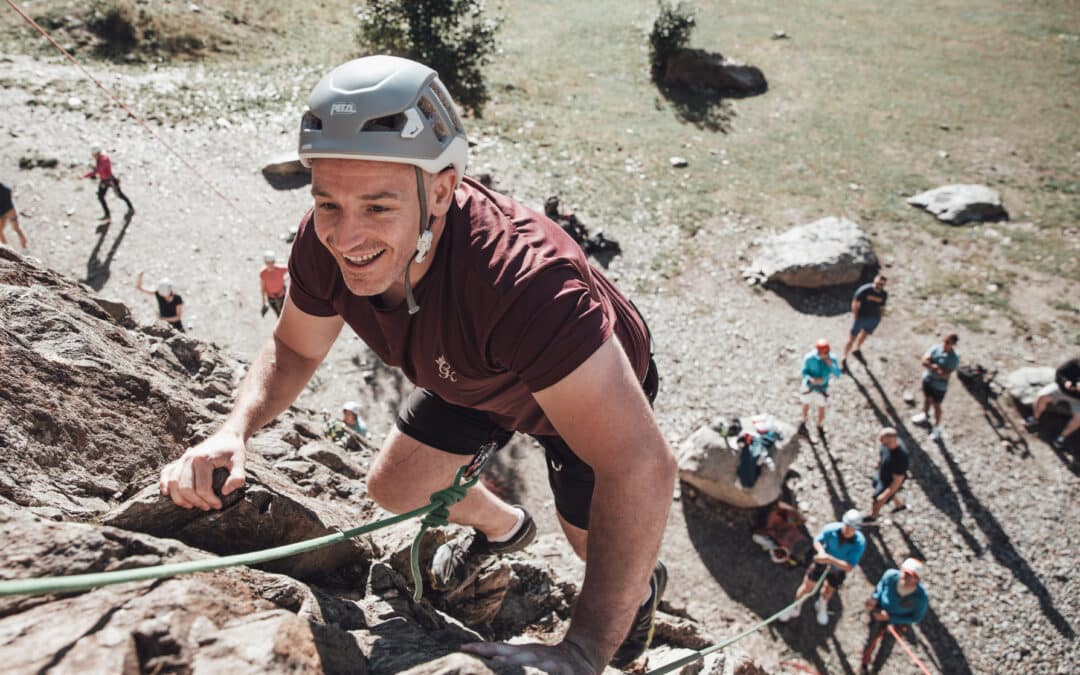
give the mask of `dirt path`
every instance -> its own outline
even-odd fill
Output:
[[[830,444],[805,446],[796,464],[796,491],[815,531],[851,506],[868,507],[876,431],[885,422],[899,428],[912,451],[913,477],[907,488],[910,511],[887,519],[871,537],[864,562],[839,592],[829,627],[819,628],[806,611],[801,621],[747,639],[745,646],[768,667],[799,658],[821,672],[849,673],[856,669],[866,625],[859,607],[882,572],[914,553],[928,559],[931,613],[917,632],[918,652],[943,672],[1075,672],[1079,669],[1080,583],[1073,563],[1080,547],[1075,528],[1080,468],[1035,438],[996,427],[982,406],[956,382],[946,401],[946,441],[938,446],[910,423],[902,392],[917,389],[918,358],[949,323],[951,307],[911,297],[919,267],[901,251],[905,235],[883,235],[897,279],[891,284],[893,312],[866,346],[868,366],[858,365],[835,385],[828,421]],[[216,185],[236,200],[237,210],[223,205],[190,173],[61,64],[14,57],[5,62],[3,181],[12,185],[33,256],[129,305],[142,321],[156,316],[152,302],[132,287],[140,269],[152,280],[168,275],[185,299],[185,322],[193,333],[249,359],[272,329],[272,316],[260,317],[257,275],[263,249],[288,254],[280,235],[300,220],[309,200],[304,191],[275,192],[257,172],[263,161],[292,146],[299,109],[297,92],[313,82],[309,69],[279,67],[252,86],[252,74],[200,67],[110,70],[108,81],[149,108],[155,100],[203,108],[204,113],[158,127]],[[644,311],[655,335],[662,385],[656,411],[673,446],[713,416],[764,411],[795,418],[798,362],[819,335],[841,345],[848,325],[845,294],[784,298],[748,288],[739,279],[740,260],[716,240],[698,258],[681,258],[682,275],[672,282],[656,276],[648,262],[664,236],[662,228],[637,231],[611,231],[626,251],[609,270]],[[750,515],[693,497],[687,489],[673,505],[662,555],[673,573],[667,600],[707,623],[718,638],[736,631],[786,605],[800,574],[772,566],[749,538]],[[388,431],[406,382],[377,363],[354,336],[344,334],[300,402],[333,409],[348,397],[361,399],[376,437]],[[137,211],[131,222],[95,232],[98,208],[92,183],[77,178],[90,167],[89,146],[97,141],[109,151]],[[1046,340],[1019,341],[963,332],[959,350],[963,359],[1008,367],[1058,361],[1063,348]],[[539,454],[525,441],[512,453],[522,500],[540,516],[544,533],[557,531]],[[523,193],[535,204],[540,183],[512,170],[497,142],[478,147],[477,163],[496,168],[502,190]],[[59,168],[18,171],[15,167],[22,156],[56,157]],[[882,672],[913,672],[898,649]],[[727,223],[734,233],[761,226],[750,216]],[[1022,441],[1012,450],[1003,449],[1001,434]],[[266,98],[275,85],[285,94]]]

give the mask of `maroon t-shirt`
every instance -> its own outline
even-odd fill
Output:
[[[505,429],[538,435],[556,434],[532,395],[569,375],[615,332],[640,380],[644,377],[650,359],[646,326],[628,300],[587,260],[583,251],[558,225],[542,215],[467,178],[458,187],[429,270],[413,290],[420,310],[410,317],[406,302],[388,309],[348,291],[335,260],[316,235],[312,211],[303,218],[289,258],[290,298],[301,311],[318,316],[341,315],[356,333],[386,364],[400,368],[409,380],[453,404],[487,412],[494,422]]]

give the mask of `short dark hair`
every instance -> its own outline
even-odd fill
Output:
[[[954,333],[948,333],[945,337],[945,342],[953,343],[954,344],[958,343],[959,337],[957,333],[953,332]]]
[[[882,281],[887,281],[887,277],[883,274],[882,273],[878,273],[875,277],[875,281],[879,279]]]

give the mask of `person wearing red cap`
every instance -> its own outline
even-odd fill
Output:
[[[808,436],[807,423],[810,404],[817,406],[817,432],[823,439],[825,434],[823,426],[827,404],[829,381],[832,376],[840,377],[841,371],[838,360],[831,352],[829,343],[824,337],[817,341],[815,349],[804,357],[801,373],[802,377],[802,388],[800,396],[802,405],[802,418],[798,432]]]
[[[862,659],[862,670],[868,669],[873,657],[873,653],[887,626],[892,625],[900,632],[906,631],[907,627],[922,621],[928,610],[928,595],[920,582],[925,576],[925,563],[915,558],[907,558],[898,569],[887,570],[878,583],[872,596],[867,600],[865,605],[870,614],[870,631]]]

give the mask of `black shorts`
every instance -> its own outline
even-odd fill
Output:
[[[418,388],[413,391],[400,409],[396,425],[401,432],[422,443],[443,451],[460,455],[473,455],[484,443],[495,442],[500,449],[509,442],[514,433],[497,425],[484,412],[451,404],[426,389]],[[532,436],[545,450],[549,481],[558,513],[569,523],[581,529],[588,529],[589,514],[595,478],[591,467],[575,455],[560,436]],[[641,385],[651,405],[656,398],[658,387],[658,371],[652,357]]]
[[[887,490],[888,486],[880,482],[876,477],[872,477],[871,480],[873,487],[873,493],[872,497],[875,501],[881,494]],[[888,498],[885,503],[891,502],[899,493],[903,488],[903,483],[901,483],[901,487]]]
[[[933,401],[938,404],[942,404],[947,390],[939,390],[932,387],[925,379],[922,384],[922,390],[926,398]]]
[[[14,208],[12,197],[12,191],[6,187],[0,185],[0,217]]]
[[[840,587],[843,583],[846,577],[846,573],[844,571],[837,569],[831,564],[823,564],[814,562],[807,571],[807,578],[815,582],[821,578],[822,574],[827,572],[827,581],[834,589]]]

